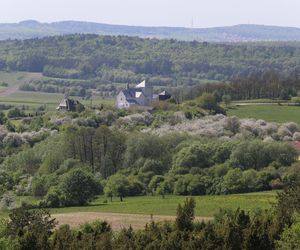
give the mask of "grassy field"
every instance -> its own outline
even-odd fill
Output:
[[[182,196],[167,196],[164,198],[157,196],[144,196],[142,197],[131,197],[125,198],[123,202],[120,202],[116,197],[113,202],[103,203],[103,201],[107,198],[101,197],[96,200],[89,207],[76,207],[56,209],[51,210],[52,213],[61,213],[84,212],[102,212],[123,213],[165,215],[175,215],[177,206],[179,203],[183,203],[186,197]],[[210,217],[217,213],[220,208],[225,209],[235,209],[239,207],[248,211],[252,211],[258,208],[265,209],[270,208],[272,202],[274,202],[276,194],[275,192],[264,192],[260,193],[243,194],[223,196],[196,196],[196,216]]]
[[[42,74],[38,73],[18,72],[6,72],[0,71],[0,83],[4,83],[8,84],[8,87],[0,86],[0,104],[11,105],[15,107],[21,108],[25,106],[27,110],[31,111],[35,111],[38,107],[43,106],[49,111],[54,111],[60,101],[63,97],[63,94],[55,93],[30,92],[26,91],[21,91],[17,89],[21,84],[26,83],[43,78]],[[92,103],[93,106],[98,106],[102,104],[107,105],[114,105],[114,99],[104,99],[100,97],[94,97]],[[91,102],[90,100],[83,100],[77,97],[72,97],[72,98],[80,100],[80,102],[87,106],[90,106]]]
[[[100,106],[102,104],[108,106],[113,106],[115,102],[115,99],[113,98],[108,98],[104,99],[101,97],[96,96],[94,97],[93,97],[92,101],[92,105],[93,107],[98,106]],[[77,97],[74,97],[74,99],[78,99],[82,104],[88,107],[91,105],[91,100],[83,100]]]
[[[81,207],[75,207],[55,209],[51,209],[51,213],[55,214],[59,214],[79,212],[99,212],[116,213],[156,215],[175,215],[177,206],[179,203],[183,203],[186,197],[182,196],[167,196],[163,199],[162,197],[158,196],[126,197],[123,202],[120,202],[118,198],[114,198],[112,203],[111,201],[105,202],[106,198],[101,196],[90,204],[89,206]],[[270,208],[275,201],[276,196],[276,192],[261,192],[257,193],[241,194],[222,196],[195,196],[196,202],[196,216],[210,217],[217,213],[220,208],[225,209],[235,209],[239,208],[249,211],[253,211],[258,208],[263,209]],[[6,216],[8,214],[1,212],[0,217]],[[35,199],[30,198],[29,202],[36,202]]]
[[[22,102],[20,101],[27,103],[25,102],[32,103],[56,103],[60,101],[63,97],[63,94],[55,93],[32,92],[25,91],[15,91],[17,92],[11,94],[8,96],[1,97],[1,101],[9,101]]]
[[[271,99],[265,98],[261,98],[259,99],[253,99],[247,100],[233,101],[232,103],[236,104],[241,103],[277,103],[275,104],[279,103],[283,103],[284,104],[289,102],[291,102],[287,100]]]
[[[249,118],[262,119],[267,121],[283,123],[286,122],[292,122],[292,121],[297,123],[300,124],[300,107],[296,106],[291,106],[269,105],[247,105],[245,106],[239,106],[233,109],[229,109],[227,113],[230,116],[236,116],[240,118]]]
[[[42,78],[42,74],[40,73],[20,72],[10,72],[0,71],[0,82],[3,83],[7,83],[9,87],[15,86],[19,86],[23,83],[27,83],[31,81],[40,79]]]

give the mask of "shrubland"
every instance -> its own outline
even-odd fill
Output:
[[[1,167],[1,185],[2,195],[9,192],[18,195],[31,195],[37,197],[40,201],[38,205],[42,207],[60,207],[86,204],[97,195],[104,194],[109,198],[118,197],[123,201],[123,197],[150,194],[164,196],[168,194],[187,195],[227,194],[280,189],[292,181],[298,170],[297,153],[291,143],[299,139],[300,127],[293,122],[280,124],[251,119],[239,119],[235,117],[227,117],[221,114],[210,115],[211,111],[202,109],[204,117],[198,118],[191,118],[182,111],[158,110],[154,112],[121,111],[103,107],[98,110],[87,110],[81,113],[48,113],[40,117],[24,118],[14,132],[9,132],[6,124],[2,125],[1,150],[3,156]],[[23,132],[18,132],[21,127]]]

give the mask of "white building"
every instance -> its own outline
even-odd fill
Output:
[[[125,108],[125,109],[136,106],[150,106],[153,101],[153,87],[145,81],[144,81],[132,88],[127,87],[127,89],[120,91],[121,92],[117,95],[116,102],[116,107],[119,108]]]

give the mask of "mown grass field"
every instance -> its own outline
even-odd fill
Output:
[[[63,94],[53,93],[31,92],[22,91],[18,91],[8,96],[0,97],[0,104],[11,105],[20,108],[24,107],[27,109],[32,111],[41,106],[45,107],[47,111],[54,111],[63,97]],[[108,106],[113,106],[115,99],[103,99],[99,97],[94,97],[92,101],[92,107],[99,106],[102,104]],[[74,99],[78,99],[81,103],[87,107],[90,107],[91,104],[91,100],[83,100],[78,97],[70,97]]]
[[[54,209],[50,209],[52,214],[59,214],[81,212],[96,212],[117,213],[155,215],[176,215],[176,210],[179,203],[183,203],[186,197],[182,196],[167,196],[163,198],[159,196],[153,196],[131,197],[124,198],[124,202],[120,202],[118,198],[114,198],[112,202],[108,201],[105,204],[106,197],[101,196],[93,201],[89,206],[81,207],[75,207]],[[217,213],[221,209],[235,209],[240,208],[249,211],[253,211],[257,209],[269,209],[276,200],[276,192],[260,192],[258,193],[241,194],[222,196],[195,196],[196,204],[196,210],[195,212],[196,216],[207,217],[211,217]],[[0,217],[7,216],[7,213],[0,213]],[[31,198],[30,202],[35,202],[37,201]]]
[[[91,206],[85,207],[79,207],[55,209],[50,210],[53,213],[88,212],[102,212],[123,213],[165,215],[176,215],[176,211],[178,203],[183,203],[186,197],[182,196],[167,196],[163,198],[159,196],[145,196],[141,197],[131,197],[125,198],[123,202],[120,202],[118,198],[114,198],[112,204],[109,200],[107,204],[102,202],[107,199],[104,197],[100,197],[91,204]],[[265,209],[270,208],[272,202],[275,202],[276,192],[263,192],[261,193],[242,194],[223,196],[198,196],[194,197],[196,201],[196,216],[210,217],[217,213],[220,209],[235,209],[239,207],[248,211],[253,211],[258,208]]]
[[[259,98],[261,99],[255,99],[245,100],[233,101],[232,103],[236,104],[241,103],[277,103],[275,104],[280,103],[286,103],[290,102],[289,100],[285,100],[273,99],[263,98]]]
[[[228,110],[227,114],[230,116],[236,116],[240,118],[250,118],[261,119],[272,122],[277,122],[281,123],[288,122],[295,122],[299,124],[300,124],[300,107],[296,106],[274,105],[246,105],[244,106],[239,106],[235,108],[231,109]]]
[[[26,91],[16,91],[15,93],[9,94],[11,95],[1,97],[1,101],[9,101],[35,103],[56,103],[62,99],[63,98],[63,94],[55,93],[32,92]]]
[[[4,83],[8,84],[8,87],[0,87],[0,104],[11,105],[15,107],[21,108],[25,108],[30,111],[35,111],[38,107],[43,106],[45,107],[47,111],[54,111],[60,101],[63,97],[63,94],[57,93],[30,92],[26,91],[21,91],[17,89],[21,84],[44,78],[41,73],[17,72],[6,72],[0,71],[0,83]],[[100,97],[94,96],[92,102],[92,106],[100,106],[101,104],[110,106],[114,104],[114,99],[104,99]],[[83,100],[78,97],[70,97],[78,100],[82,103],[87,106],[91,105],[91,100]]]
[[[27,83],[31,81],[40,79],[42,78],[42,74],[40,73],[22,72],[12,72],[0,71],[0,82],[3,83],[7,83],[8,85],[8,87],[17,86],[21,85],[23,83]]]

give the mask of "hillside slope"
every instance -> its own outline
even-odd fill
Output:
[[[239,25],[227,27],[205,28],[197,28],[165,27],[145,27],[137,26],[115,25],[89,22],[71,21],[66,21],[50,23],[42,23],[32,20],[29,20],[18,23],[4,24],[0,24],[0,40],[11,39],[24,39],[57,35],[80,33],[87,33],[105,35],[123,35],[156,38],[163,38],[185,40],[192,40],[216,42],[234,42],[257,41],[300,41],[300,29],[298,28],[255,25]]]

